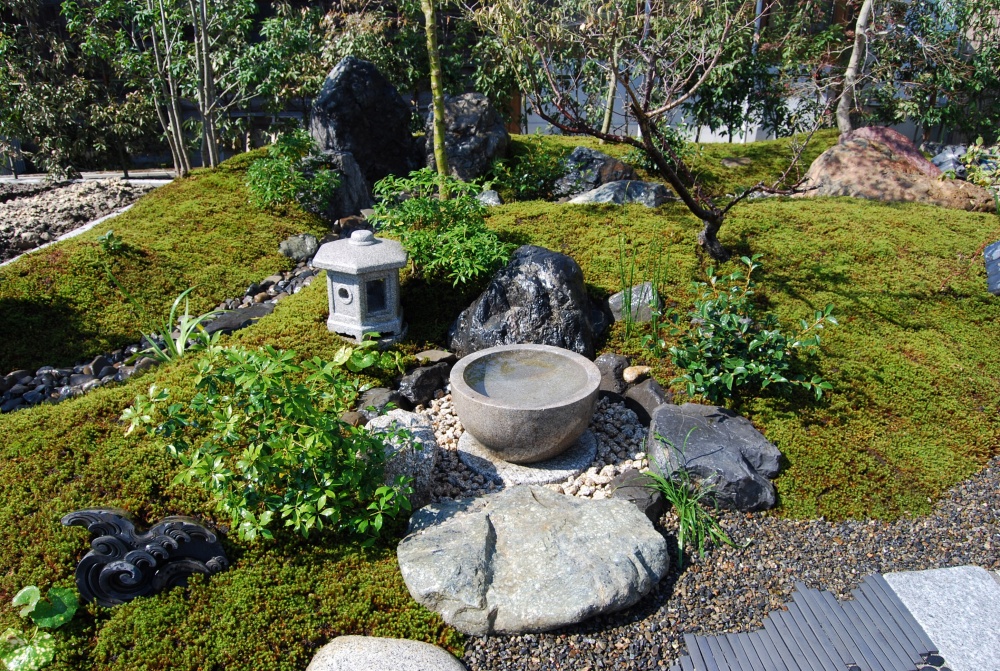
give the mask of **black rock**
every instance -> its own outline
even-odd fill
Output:
[[[364,415],[367,421],[386,413],[387,407],[391,404],[400,409],[411,410],[412,406],[404,396],[397,391],[385,388],[373,388],[362,393],[358,403],[357,411]]]
[[[109,376],[114,376],[118,370],[113,366],[109,365],[100,369],[97,376],[102,379]]]
[[[109,359],[102,355],[95,358],[89,365],[94,374],[97,375],[100,371],[109,366],[111,366],[112,362]]]
[[[650,378],[626,390],[625,401],[626,406],[634,412],[642,424],[649,425],[653,412],[662,405],[673,401],[673,394],[669,391],[664,389],[655,379]]]
[[[571,257],[536,246],[523,246],[515,251],[509,263],[494,276],[484,292],[458,318],[449,330],[449,348],[460,357],[496,345],[528,343],[562,347],[592,358],[594,337],[590,316],[590,305],[580,268]]]
[[[20,397],[13,398],[0,405],[0,412],[4,413],[11,412],[25,405],[23,398],[19,396]]]
[[[652,482],[649,477],[635,469],[630,469],[615,477],[610,484],[611,498],[628,500],[634,504],[655,524],[666,511],[668,506],[666,499],[661,492],[648,486]]]
[[[329,74],[313,104],[310,126],[310,133],[322,149],[352,153],[369,186],[388,175],[406,175],[418,166],[417,149],[410,129],[411,108],[373,64],[350,56],[341,61]]]
[[[688,403],[681,406],[666,404],[654,410],[647,439],[647,452],[651,468],[665,477],[680,469],[711,485],[720,506],[741,511],[752,511],[770,508],[776,504],[775,490],[769,479],[778,475],[781,453],[744,418],[724,408]]]
[[[594,362],[601,372],[601,383],[599,389],[602,391],[612,392],[619,395],[626,393],[627,385],[623,378],[623,371],[631,365],[629,358],[625,356],[613,353],[605,353],[596,358]]]
[[[621,161],[596,150],[584,147],[576,147],[565,160],[566,174],[555,183],[553,194],[557,197],[571,196],[592,190],[606,183],[622,180],[633,180],[637,178],[634,169]]]
[[[46,394],[41,391],[36,390],[32,390],[24,394],[22,398],[27,403],[33,405],[39,403],[46,398]]]
[[[398,392],[414,405],[425,405],[433,398],[436,391],[444,388],[448,381],[450,368],[447,363],[442,362],[427,366],[418,367],[401,379]]]
[[[24,384],[18,383],[9,388],[6,393],[11,397],[21,396],[31,390],[33,386]]]
[[[986,267],[988,291],[995,295],[1000,295],[1000,240],[988,246],[984,251],[984,258]]]
[[[632,203],[641,204],[652,209],[677,198],[663,184],[628,180],[623,180],[606,183],[597,188],[574,197],[569,202],[573,204],[598,204],[602,203],[617,204],[628,204]]]
[[[464,181],[471,181],[486,173],[494,159],[506,156],[510,145],[510,138],[501,115],[492,106],[486,96],[479,93],[467,93],[457,96],[446,96],[445,101],[445,143],[450,173]],[[434,116],[429,114],[426,128],[426,166],[435,167],[433,146],[434,132]]]
[[[272,313],[275,306],[271,303],[258,303],[245,308],[227,312],[205,324],[205,330],[210,335],[218,332],[228,334],[251,325],[263,317]]]
[[[363,173],[354,155],[349,152],[328,150],[307,159],[303,171],[307,178],[320,169],[331,169],[339,175],[339,184],[323,208],[315,207],[308,203],[306,209],[319,215],[324,221],[331,223],[343,217],[360,214],[362,210],[373,206],[372,195]]]

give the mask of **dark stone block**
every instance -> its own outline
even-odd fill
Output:
[[[672,392],[663,389],[655,379],[650,378],[628,389],[625,395],[625,405],[634,412],[641,423],[649,426],[652,414],[658,407],[664,404],[672,403],[673,397]]]
[[[630,469],[615,477],[610,486],[612,493],[610,498],[627,500],[636,505],[647,517],[651,522],[656,523],[668,508],[668,503],[661,492],[648,486],[652,481],[648,476],[635,469]]]
[[[987,247],[984,252],[984,258],[986,267],[988,288],[989,292],[995,295],[1000,295],[1000,240]]]
[[[466,93],[456,96],[446,96],[445,101],[445,143],[450,174],[464,181],[474,180],[487,172],[495,158],[506,157],[510,143],[510,137],[501,115],[492,107],[485,95],[478,93]],[[425,139],[426,165],[433,168],[435,164],[433,149],[433,132],[434,117],[432,113],[427,120]]]
[[[91,374],[74,374],[70,376],[70,386],[81,386],[98,378]]]
[[[633,180],[637,178],[634,169],[621,161],[596,150],[580,146],[575,148],[565,160],[566,174],[555,183],[553,192],[556,197],[567,197],[593,190],[606,183],[624,180]]]
[[[362,393],[358,403],[357,411],[364,415],[367,421],[386,413],[389,404],[404,410],[412,410],[412,406],[408,400],[397,391],[385,388],[373,388]]]
[[[428,366],[418,367],[404,377],[399,383],[399,393],[414,405],[424,405],[432,399],[436,391],[444,388],[448,381],[450,368],[447,363],[442,362]]]
[[[652,469],[668,479],[676,470],[685,470],[695,478],[711,485],[720,506],[741,511],[752,511],[772,508],[776,503],[775,490],[769,479],[778,475],[781,453],[744,418],[724,408],[688,403],[681,406],[670,404],[662,405],[653,412],[647,439],[647,452]]]
[[[602,391],[612,392],[618,395],[624,394],[627,388],[627,386],[623,378],[623,372],[631,363],[628,357],[613,353],[605,353],[596,358],[594,362],[601,373],[601,383],[599,389]]]
[[[273,303],[258,303],[248,307],[226,312],[206,324],[205,329],[209,335],[219,332],[229,334],[237,330],[250,326],[261,318],[272,313],[275,307]]]

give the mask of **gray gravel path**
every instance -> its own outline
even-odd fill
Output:
[[[721,522],[735,540],[753,540],[752,546],[742,550],[713,547],[706,558],[691,557],[682,572],[675,567],[653,592],[627,612],[595,619],[577,626],[543,634],[467,639],[464,660],[470,671],[565,669],[588,671],[602,668],[628,670],[669,668],[684,651],[681,639],[683,633],[710,634],[745,631],[760,627],[764,616],[791,598],[794,581],[801,580],[809,586],[829,590],[842,599],[868,574],[946,567],[970,564],[996,571],[1000,568],[1000,457],[995,458],[980,473],[950,490],[929,516],[889,522],[868,521],[789,520],[766,514],[724,514]],[[672,545],[675,520],[669,512],[660,522]]]

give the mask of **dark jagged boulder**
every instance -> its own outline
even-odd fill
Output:
[[[390,174],[405,175],[418,166],[418,152],[410,128],[411,108],[372,63],[347,56],[330,73],[313,103],[310,132],[322,150],[329,150],[352,153],[369,185]]]
[[[467,93],[458,96],[446,97],[445,102],[446,149],[450,173],[464,181],[471,181],[486,173],[494,159],[504,157],[507,153],[510,143],[510,136],[500,115],[492,106],[484,95],[477,93]],[[432,168],[436,165],[433,150],[433,113],[427,119],[426,146],[426,164]]]
[[[637,176],[633,168],[620,160],[596,150],[581,146],[575,148],[565,160],[566,174],[556,182],[552,193],[557,197],[572,196],[593,190],[606,183],[624,180],[636,180]]]
[[[568,256],[536,246],[523,246],[515,251],[510,262],[493,277],[485,291],[455,321],[449,332],[449,348],[460,357],[496,345],[528,343],[562,347],[592,358],[594,334],[590,318],[591,308],[584,284],[582,271],[576,262]]]

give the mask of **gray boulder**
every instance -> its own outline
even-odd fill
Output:
[[[989,292],[995,295],[1000,295],[1000,241],[991,244],[984,249],[984,258],[987,274],[987,285]]]
[[[502,199],[497,191],[493,190],[485,190],[477,196],[477,200],[487,207],[494,207],[502,205],[503,203]]]
[[[776,502],[775,490],[769,479],[778,475],[781,452],[753,427],[749,420],[721,407],[687,403],[680,406],[669,404],[662,405],[653,412],[647,440],[647,450],[651,467],[666,478],[681,468],[712,487],[719,506],[742,511],[752,511],[772,508]]]
[[[321,648],[305,671],[466,671],[466,667],[447,651],[431,644],[413,640],[360,636],[339,636]]]
[[[510,138],[501,115],[494,109],[485,96],[479,93],[467,93],[456,96],[445,97],[445,119],[446,135],[445,142],[450,174],[464,181],[471,181],[486,173],[494,159],[506,156],[510,143]],[[426,165],[433,168],[435,164],[433,148],[433,114],[429,114],[426,127]]]
[[[405,175],[418,166],[418,152],[410,128],[411,108],[399,95],[397,91],[371,63],[350,56],[345,58],[331,71],[313,102],[309,131],[322,150],[331,150],[351,153],[369,185],[390,174]]]
[[[485,290],[456,320],[449,331],[449,348],[460,357],[496,345],[528,343],[559,346],[592,358],[594,334],[590,318],[591,310],[580,267],[568,256],[536,246],[523,246],[515,251],[509,263],[494,276]]]
[[[224,312],[219,316],[205,324],[205,330],[210,335],[219,332],[226,334],[248,327],[263,317],[272,313],[275,307],[275,303],[258,303],[239,309]]]
[[[621,161],[599,151],[582,146],[575,148],[565,160],[566,174],[555,183],[552,194],[557,197],[572,196],[593,190],[606,183],[624,180],[635,180],[637,176],[633,168]]]
[[[651,321],[652,316],[653,292],[652,282],[646,282],[628,289],[630,297],[630,309],[633,323],[643,323]],[[625,318],[625,300],[626,292],[622,291],[608,297],[608,307],[616,323]],[[657,308],[662,307],[662,299],[657,295]]]
[[[405,438],[395,436],[386,440],[385,484],[390,485],[400,476],[413,477],[412,487],[414,491],[410,498],[412,504],[417,507],[427,504],[431,500],[433,471],[436,463],[438,450],[432,422],[427,416],[401,410],[395,409],[368,422],[367,427],[373,434],[384,434],[397,430],[403,430],[409,435]]]
[[[961,160],[967,152],[967,147],[963,145],[945,145],[930,161],[943,172],[954,171],[956,177],[963,180],[967,175],[967,168]]]
[[[632,410],[642,424],[649,425],[653,413],[657,408],[666,403],[673,403],[673,393],[664,389],[655,379],[649,378],[629,388],[625,394],[625,401],[626,407]]]
[[[662,492],[649,486],[652,482],[651,478],[635,469],[629,469],[614,478],[610,484],[611,498],[629,501],[639,509],[651,522],[656,523],[667,510],[668,504]]]
[[[664,185],[650,182],[632,181],[623,180],[607,183],[597,188],[579,195],[569,200],[570,204],[597,204],[601,203],[624,204],[638,203],[650,208],[655,208],[671,200],[677,200]]]
[[[540,486],[516,486],[483,498],[443,502],[418,510],[411,519],[409,532],[396,549],[401,573],[412,596],[421,604],[441,614],[446,622],[463,632],[480,636],[504,633],[538,632],[576,623],[597,615],[622,610],[636,603],[667,573],[669,561],[666,542],[639,509],[629,502],[618,500],[588,500],[562,495]]]
[[[310,234],[302,234],[292,236],[279,243],[279,252],[283,255],[295,261],[304,261],[313,257],[318,249],[319,245],[318,239],[314,236]]]

